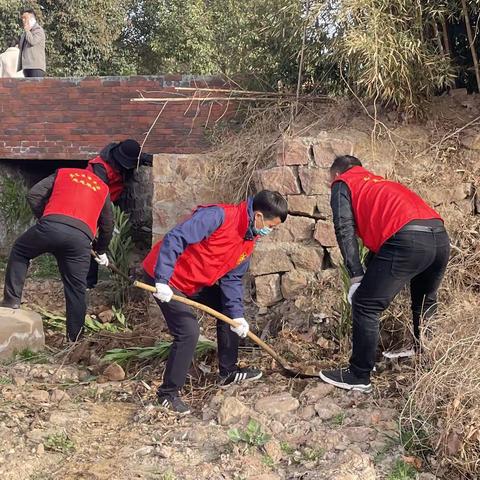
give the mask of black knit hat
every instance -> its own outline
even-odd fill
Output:
[[[115,161],[123,168],[128,170],[136,168],[141,147],[138,142],[132,139],[128,139],[121,142],[112,149],[111,153]]]

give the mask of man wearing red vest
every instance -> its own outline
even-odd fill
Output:
[[[379,316],[406,284],[410,283],[414,338],[417,349],[420,341],[420,318],[432,316],[436,307],[436,295],[448,262],[450,249],[449,238],[440,215],[425,203],[419,196],[401,184],[387,180],[364,169],[360,161],[352,156],[336,157],[330,169],[332,183],[331,204],[336,236],[351,282],[348,299],[352,306],[352,321],[353,325],[352,350],[349,367],[320,373],[323,380],[340,388],[367,392],[371,391],[370,374],[374,367],[379,334]],[[365,272],[360,261],[357,235],[370,251],[371,257]]]
[[[38,183],[29,191],[27,199],[38,222],[17,239],[10,254],[6,271],[3,307],[19,308],[24,284],[30,260],[44,253],[50,253],[55,256],[63,282],[66,301],[67,337],[68,341],[77,341],[83,332],[86,309],[86,278],[90,262],[92,241],[98,229],[99,233],[96,249],[101,263],[108,266],[108,260],[105,253],[113,233],[113,215],[107,186],[101,179],[91,172],[76,168],[62,168]]]
[[[199,325],[193,310],[185,305],[171,300],[173,293],[191,298],[233,318],[240,325],[234,328],[223,322],[217,321],[217,338],[220,381],[222,385],[261,378],[262,371],[237,367],[239,337],[247,336],[250,327],[244,317],[242,280],[249,267],[250,256],[253,251],[257,237],[267,235],[287,217],[287,201],[277,192],[264,190],[238,205],[214,205],[198,207],[188,219],[168,232],[163,239],[154,246],[142,264],[149,283],[156,286],[157,291],[154,295],[161,309],[169,329],[174,338],[172,348],[168,358],[162,385],[158,389],[157,395],[161,405],[182,414],[190,413],[190,408],[179,398],[179,391],[183,387],[192,360],[199,335]]]
[[[138,142],[132,139],[128,139],[117,143],[111,143],[104,147],[99,155],[89,161],[86,168],[97,175],[108,187],[111,201],[115,203],[119,201],[122,194],[125,188],[125,184],[138,166],[152,166],[153,155],[144,152],[140,153],[141,148]],[[94,288],[98,280],[98,264],[92,257],[89,271],[87,277],[87,288]]]

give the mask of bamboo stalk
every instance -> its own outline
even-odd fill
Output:
[[[239,90],[232,89],[212,88],[205,88],[197,87],[199,88],[191,87],[173,87],[176,89],[174,90],[189,91],[215,92],[231,93],[237,94],[262,95],[276,95],[280,96],[285,94],[279,92],[263,92],[259,91]]]
[[[444,43],[445,51],[448,56],[450,56],[451,49],[449,37],[448,32],[447,24],[444,17],[443,16],[440,18],[440,22],[442,27],[442,31]]]
[[[437,21],[434,19],[432,23],[435,37],[435,39],[441,54],[443,55],[446,53],[445,52],[441,39],[440,33],[438,28]]]
[[[467,34],[470,46],[471,53],[474,65],[474,67],[477,83],[477,88],[480,93],[480,72],[476,50],[475,51],[474,39],[471,28],[470,21],[466,0],[461,0],[463,13],[465,18],[465,22]]]
[[[162,98],[164,97],[152,98],[145,97],[139,98],[133,98],[129,100],[132,102],[191,102],[195,101],[199,102],[216,101],[253,101],[251,102],[262,101],[272,102],[281,101],[293,101],[298,100],[293,94],[291,97],[282,98],[268,97],[205,97],[171,98]],[[322,102],[330,99],[327,97],[311,97],[306,96],[298,98],[299,101]]]

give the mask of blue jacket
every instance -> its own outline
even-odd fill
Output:
[[[158,258],[163,261],[157,261],[155,269],[155,281],[159,283],[168,283],[173,273],[177,259],[189,245],[198,243],[210,237],[224,222],[224,210],[220,207],[212,206],[198,209],[191,217],[168,232],[163,239]],[[218,280],[221,292],[222,313],[232,318],[239,318],[244,316],[243,294],[243,278],[249,267],[250,257]],[[246,239],[253,239],[253,201],[250,197],[247,202],[250,225],[246,235]]]

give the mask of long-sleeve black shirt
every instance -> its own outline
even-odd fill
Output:
[[[333,214],[333,221],[338,244],[340,248],[344,261],[345,266],[352,281],[359,280],[364,274],[364,270],[360,260],[359,247],[356,232],[356,227],[355,220],[352,208],[350,191],[347,185],[343,181],[338,181],[333,184],[331,191],[331,206]]]
[[[41,218],[52,192],[57,173],[55,172],[33,186],[27,194],[27,200],[36,218]],[[114,225],[112,205],[108,194],[97,222],[99,233],[96,248],[97,253],[101,254],[105,253],[107,249],[113,234]],[[82,221],[76,218],[61,214],[57,215],[49,215],[47,219],[72,226],[82,231],[93,241],[93,237],[89,227]]]

